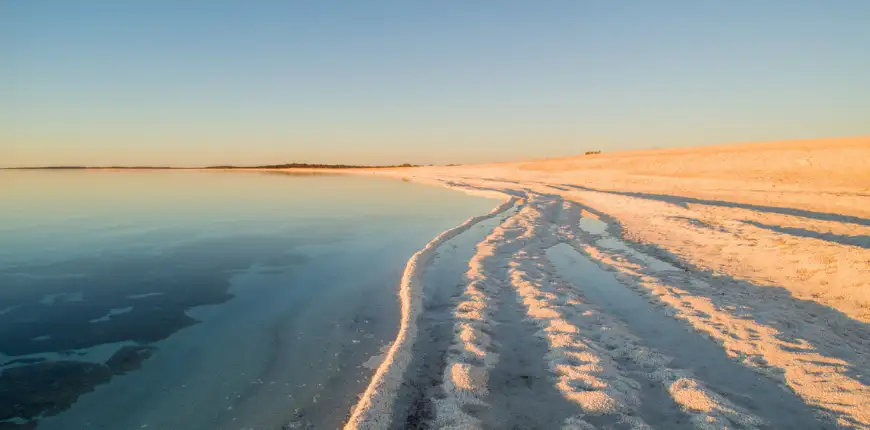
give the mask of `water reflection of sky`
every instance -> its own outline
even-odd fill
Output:
[[[201,323],[190,310],[207,305],[221,305],[241,293],[230,288],[240,274],[268,287],[271,281],[292,285],[295,274],[321,280],[317,273],[352,267],[359,278],[365,278],[366,264],[382,278],[380,265],[393,265],[389,272],[398,271],[403,260],[435,234],[469,216],[488,210],[492,203],[434,187],[409,184],[401,181],[333,175],[284,175],[230,172],[26,172],[0,172],[0,200],[5,204],[0,216],[0,359],[0,425],[29,427],[38,418],[63,412],[82,395],[121,375],[135,371],[144,361],[161,352],[159,343],[181,330]],[[381,289],[379,298],[392,295],[392,289]],[[271,300],[267,291],[258,307]]]
[[[367,222],[397,218],[434,219],[452,212],[449,202],[456,202],[457,196],[432,187],[423,187],[388,179],[370,179],[341,175],[318,175],[292,174],[293,181],[286,181],[288,174],[263,173],[178,171],[174,172],[108,171],[77,172],[63,171],[0,171],[0,201],[4,202],[0,216],[0,264],[67,258],[71,255],[115,251],[131,247],[140,250],[171,245],[175,242],[229,235],[241,228],[247,233],[273,234],[277,232],[302,233],[311,225],[333,225],[335,220],[352,218]]]

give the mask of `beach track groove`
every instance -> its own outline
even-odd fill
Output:
[[[440,386],[431,400],[434,414],[416,428],[527,428],[536,423],[542,428],[585,429],[598,428],[751,429],[774,428],[870,428],[870,390],[867,385],[869,349],[846,334],[839,339],[857,354],[842,352],[823,340],[832,334],[818,318],[811,318],[789,301],[779,301],[776,315],[797,314],[813,326],[782,325],[740,304],[769,300],[763,289],[729,276],[712,276],[690,262],[635,239],[620,221],[578,196],[574,188],[465,177],[434,179],[451,188],[481,193],[502,193],[509,200],[485,216],[504,215],[503,220],[478,244],[469,262],[464,286],[453,304],[453,339],[445,353]],[[345,428],[402,428],[399,423],[377,418],[389,415],[397,387],[405,377],[421,304],[410,292],[419,287],[409,272],[419,273],[440,241],[412,258],[406,271],[410,310],[392,350],[397,351],[380,367]],[[510,396],[526,396],[533,407],[517,406],[524,400]],[[529,393],[537,393],[545,402],[528,399]],[[511,391],[511,384],[525,384],[525,388]]]

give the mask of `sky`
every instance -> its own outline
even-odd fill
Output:
[[[716,1],[682,0],[411,1],[303,0],[292,1],[166,0],[132,1],[0,0],[0,166],[65,165],[159,165],[270,164],[288,162],[375,164],[469,163],[572,155],[584,152],[861,135],[870,135],[870,0]]]

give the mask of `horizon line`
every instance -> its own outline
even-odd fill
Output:
[[[342,164],[302,163],[285,163],[278,164],[246,166],[228,165],[196,166],[181,167],[175,166],[95,166],[73,165],[24,166],[8,167],[0,167],[0,170],[115,170],[119,169],[142,170],[220,170],[243,169],[322,169],[367,169],[400,168],[420,167],[426,165],[420,164],[412,164],[408,163],[389,165],[364,165]],[[459,164],[446,164],[442,166],[456,166]],[[436,164],[430,164],[427,166],[433,166]]]
[[[825,137],[816,137],[793,139],[781,139],[761,140],[721,143],[711,143],[691,145],[661,146],[610,151],[593,150],[562,156],[534,157],[510,160],[463,163],[427,163],[377,164],[371,165],[334,163],[290,163],[247,166],[237,166],[233,164],[205,166],[124,166],[49,165],[31,166],[1,166],[0,170],[51,170],[76,169],[89,170],[129,169],[172,170],[235,169],[297,168],[349,169],[354,168],[389,168],[435,166],[442,166],[447,167],[474,164],[494,164],[555,159],[562,159],[582,156],[594,153],[610,155],[615,154],[657,151],[682,150],[701,147],[726,147],[759,144],[768,144],[788,142],[808,142],[822,140],[845,140],[870,138],[870,134],[859,134],[855,135],[841,135]]]

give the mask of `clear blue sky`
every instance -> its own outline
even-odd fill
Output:
[[[293,161],[367,163],[447,163],[568,155],[594,149],[611,150],[870,134],[870,0],[711,1],[556,1],[328,1],[21,0],[0,2],[0,165],[69,164],[242,164]]]

